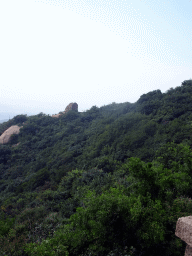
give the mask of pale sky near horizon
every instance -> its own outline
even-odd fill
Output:
[[[50,115],[63,111],[70,102],[77,102],[80,113],[95,105],[99,107],[113,103],[136,102],[142,94],[159,89],[164,92],[173,87],[180,86],[182,82],[192,77],[192,14],[192,0],[107,0],[56,0],[0,0],[0,113],[35,114],[42,112]]]

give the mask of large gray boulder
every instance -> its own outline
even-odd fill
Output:
[[[185,242],[186,242],[187,246],[186,245],[185,255],[183,256],[192,256],[192,216],[186,216],[188,217],[183,217],[179,218],[177,222],[176,227],[175,235],[177,236]]]

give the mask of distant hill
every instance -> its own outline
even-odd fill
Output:
[[[4,120],[0,120],[0,123],[6,122],[10,119],[2,119]]]
[[[14,112],[10,111],[10,106],[4,106],[0,104],[0,111],[1,109],[0,116],[0,123],[8,121],[8,120],[13,118],[18,115],[23,114],[22,112],[16,111]],[[27,116],[35,115],[35,113],[28,112],[24,114],[27,114]]]

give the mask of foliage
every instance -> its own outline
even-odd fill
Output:
[[[184,255],[185,243],[175,236],[176,223],[179,217],[191,215],[191,211],[192,155],[191,149],[192,145],[191,137],[192,133],[192,91],[191,80],[185,80],[182,85],[163,93],[159,90],[153,91],[141,96],[137,102],[113,103],[99,108],[95,106],[84,112],[70,111],[56,119],[42,113],[33,116],[19,115],[8,121],[0,124],[0,135],[12,125],[23,126],[18,135],[14,135],[10,143],[0,146],[0,217],[1,237],[0,254],[5,255],[100,255]]]

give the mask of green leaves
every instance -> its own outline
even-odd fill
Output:
[[[3,236],[7,235],[12,227],[13,227],[15,220],[15,218],[7,218],[3,220],[0,220],[0,237]]]
[[[66,239],[68,242],[69,248],[69,252],[73,254],[70,255],[78,255],[82,252],[88,250],[99,253],[99,252],[106,253],[113,249],[114,245],[115,244],[122,247],[124,243],[127,245],[125,241],[129,235],[125,232],[127,228],[125,228],[131,224],[125,220],[128,220],[130,215],[128,210],[129,208],[129,201],[127,197],[123,195],[121,191],[120,191],[111,187],[110,191],[105,193],[100,196],[96,196],[95,191],[88,191],[87,195],[85,196],[84,201],[85,208],[78,207],[76,213],[70,217],[70,224],[68,224],[68,228],[73,231],[66,233],[64,226],[64,231],[66,235]],[[76,254],[73,253],[76,248]]]
[[[142,219],[142,223],[141,227],[138,231],[138,233],[145,242],[145,246],[149,247],[152,245],[157,244],[163,241],[164,241],[165,237],[164,238],[165,234],[166,226],[165,227],[166,216],[165,209],[163,209],[162,201],[158,200],[153,201],[148,196],[147,204],[145,208],[143,208],[141,213]]]
[[[137,158],[130,158],[128,164],[123,165],[122,168],[128,168],[131,175],[137,182],[137,183],[130,186],[129,191],[134,188],[135,191],[137,191],[136,194],[145,196],[148,191],[151,194],[152,198],[158,198],[162,200],[164,199],[171,200],[177,197],[188,193],[192,184],[192,180],[190,176],[186,172],[182,172],[182,166],[180,169],[176,168],[173,171],[169,169],[165,168],[163,164],[159,164],[156,162],[146,164]],[[170,191],[172,194],[172,198],[170,198]]]
[[[67,250],[67,246],[63,246],[62,243],[61,245],[57,239],[47,239],[43,241],[41,241],[43,242],[39,245],[35,243],[30,243],[26,245],[24,251],[28,254],[26,255],[35,256],[40,256],[38,255],[45,256],[69,256],[69,254]]]
[[[88,192],[84,199],[84,208],[78,206],[76,213],[70,217],[70,224],[67,224],[63,229],[66,245],[69,245],[69,251],[70,255],[80,255],[80,253],[88,251],[98,253],[105,255],[116,248],[122,251],[125,245],[130,249],[132,245],[138,247],[143,246],[143,248],[148,248],[164,241],[166,233],[166,220],[167,222],[166,212],[161,201],[157,200],[153,201],[149,193],[147,193],[146,197],[141,196],[137,197],[134,195],[127,197],[121,189],[110,188],[110,190],[97,197],[95,191],[88,191]]]

